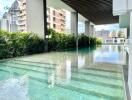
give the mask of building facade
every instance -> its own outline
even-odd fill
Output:
[[[66,18],[65,11],[63,10],[57,10],[51,7],[48,7],[47,10],[47,16],[48,16],[47,20],[48,28],[51,28],[57,31],[58,32],[64,32],[65,30],[65,22]]]
[[[19,1],[20,14],[19,12],[18,19],[18,31],[25,32],[27,32],[27,18],[26,5],[26,0],[19,0],[18,3]]]
[[[14,3],[13,3],[8,11],[9,12],[5,12],[1,21],[1,24],[6,25],[8,26],[4,26],[9,28],[5,29],[7,28],[3,28],[3,30],[9,31],[10,32],[14,32],[18,31],[18,16],[20,11],[19,8],[18,2],[19,1],[15,0]],[[0,28],[2,29],[2,27]]]
[[[1,19],[0,22],[0,29],[3,30],[8,31],[9,33],[10,29],[10,24],[9,20],[5,19]]]

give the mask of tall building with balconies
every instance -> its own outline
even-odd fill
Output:
[[[57,10],[53,8],[49,7],[47,9],[47,15],[48,17],[47,18],[48,28],[53,28],[55,31],[60,32],[64,32],[65,30],[65,25],[66,17],[65,10]]]
[[[20,14],[19,12],[18,19],[18,30],[22,32],[27,32],[28,31],[27,28],[27,17],[26,4],[26,0],[19,0],[18,3],[19,1]]]

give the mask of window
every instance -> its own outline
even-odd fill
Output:
[[[57,25],[53,24],[53,27],[56,28],[56,26]]]
[[[53,15],[55,16],[55,11],[53,11]]]
[[[53,17],[53,21],[56,21],[56,19],[57,18]]]

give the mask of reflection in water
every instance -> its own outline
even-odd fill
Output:
[[[55,73],[54,72],[49,76],[48,81],[49,86],[48,84],[49,89],[50,88],[53,88],[55,84]]]
[[[78,51],[76,52],[69,52],[63,53],[63,52],[56,55],[54,56],[58,59],[51,59],[50,57],[51,62],[58,61],[56,62],[60,62],[57,64],[56,71],[51,74],[48,79],[48,83],[50,84],[49,87],[54,87],[55,83],[58,84],[68,84],[70,82],[71,78],[71,67],[74,67],[74,69],[79,70],[83,68],[89,67],[93,66],[92,67],[99,63],[104,63],[108,62],[106,63],[121,64],[126,64],[126,53],[122,46],[118,47],[120,46],[109,46],[105,45],[107,46],[101,46],[103,47],[96,50],[93,52],[86,53],[86,51],[89,49],[84,49],[85,53],[83,52]],[[105,70],[106,69],[110,67],[105,66]],[[113,67],[111,67],[111,69],[116,69]],[[103,66],[102,68],[104,68]]]
[[[82,68],[83,66],[84,68],[85,62],[85,56],[78,56],[78,69]]]
[[[65,95],[70,98],[77,97],[78,95],[81,97],[80,95],[83,95],[84,91],[87,91],[84,93],[89,93],[89,91],[93,91],[92,94],[96,96],[98,96],[102,95],[102,99],[104,99],[104,94],[108,97],[112,95],[113,96],[119,96],[119,98],[121,93],[123,97],[124,91],[122,85],[122,79],[120,82],[120,78],[122,78],[122,68],[121,64],[125,64],[126,55],[125,51],[121,45],[121,47],[117,46],[102,46],[102,48],[98,48],[97,50],[89,52],[89,48],[82,49],[77,51],[57,52],[53,52],[44,54],[36,55],[23,58],[20,58],[20,60],[14,62],[22,63],[30,66],[34,65],[33,69],[34,67],[33,73],[37,73],[36,75],[32,74],[33,76],[38,77],[40,78],[38,79],[44,78],[44,83],[40,83],[37,88],[40,87],[40,91],[38,88],[38,96],[45,94],[45,97],[49,98],[50,97],[55,96],[55,95],[61,98],[64,94]],[[74,92],[72,96],[72,91],[78,92],[77,96]],[[20,64],[20,65],[26,69],[28,69],[26,67]],[[52,73],[48,76],[48,81],[47,79],[47,74]],[[44,67],[44,73],[42,71],[42,67]],[[45,88],[41,90],[42,85]],[[92,100],[97,100],[101,98],[96,99],[89,99]],[[42,72],[42,73],[38,74],[38,72]],[[54,98],[53,98],[49,100],[54,100]],[[37,95],[34,93],[31,95],[34,96],[33,94]],[[116,65],[116,64],[120,64],[121,65]],[[44,74],[44,75],[41,76],[41,74]],[[86,99],[81,99],[84,100],[88,100]],[[117,99],[120,100],[124,100],[122,99]],[[34,90],[36,91],[36,87]],[[119,88],[121,87],[122,89]],[[54,89],[49,89],[52,88]],[[71,99],[66,99],[69,100]]]
[[[94,54],[94,62],[105,62],[112,63],[121,64],[125,64],[126,62],[125,61],[126,57],[126,53],[123,46],[104,46],[100,49],[95,51]]]
[[[56,69],[56,80],[57,84],[68,84],[71,78],[71,61],[70,60],[66,60],[65,63],[59,65]]]
[[[29,100],[28,96],[27,98],[28,90],[28,80],[27,76],[22,76],[24,77],[16,78],[11,78],[7,80],[3,81],[0,82],[0,100]]]

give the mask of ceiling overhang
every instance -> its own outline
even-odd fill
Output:
[[[114,0],[61,0],[68,5],[83,16],[91,21],[95,24],[99,25],[100,24],[107,24],[118,23],[119,19],[119,17],[117,16],[113,16],[112,9],[112,1]]]

